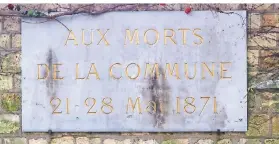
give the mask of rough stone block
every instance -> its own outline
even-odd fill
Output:
[[[0,75],[0,90],[8,90],[12,89],[13,80],[12,76],[4,76]]]
[[[1,34],[0,37],[0,47],[3,48],[10,48],[10,35],[8,34]]]
[[[198,140],[195,144],[214,144],[214,141],[210,139],[202,139]]]
[[[248,39],[248,46],[254,46],[262,48],[266,48],[275,47],[276,45],[276,34],[274,33],[270,33],[266,34],[268,33],[265,34],[261,33],[263,34],[259,34],[255,36],[249,36]]]
[[[0,116],[0,134],[3,133],[14,133],[19,130],[20,127],[19,122],[19,117],[18,115],[8,114],[3,114],[1,115]]]
[[[161,144],[189,144],[189,140],[187,139],[173,139],[171,140],[167,140],[162,142]]]
[[[269,123],[269,119],[268,115],[261,114],[263,115],[254,115],[250,116],[248,126],[248,131],[246,133],[247,136],[266,136],[268,135]]]
[[[27,142],[26,138],[12,138],[8,139],[4,139],[4,144],[27,144]]]
[[[21,46],[21,34],[13,34],[12,37],[12,48],[20,48]]]
[[[276,26],[278,22],[277,17],[277,15],[275,14],[264,14],[263,17],[263,21],[262,22],[263,26]]]
[[[279,51],[277,50],[263,50],[261,51],[260,52],[260,58],[259,60],[260,64],[259,62],[260,69],[266,71],[270,71],[274,70],[279,67]]]
[[[279,139],[266,139],[264,142],[264,144],[279,144]]]
[[[99,138],[92,138],[94,139],[90,139],[90,144],[101,144],[101,139]]]
[[[0,97],[1,101],[0,100],[1,108],[2,108],[6,111],[11,112],[18,111],[20,108],[20,103],[21,103],[19,94],[13,93],[6,93],[2,94],[2,96]]]
[[[2,58],[1,65],[1,71],[7,73],[7,72],[12,73],[16,73],[20,72],[20,67],[21,53],[17,52],[18,53],[12,53],[7,55],[6,57]]]
[[[89,138],[85,137],[80,137],[76,138],[76,144],[89,144]]]
[[[229,139],[222,139],[224,140],[220,140],[216,143],[219,144],[232,144],[232,141]]]
[[[254,29],[259,29],[261,25],[261,15],[258,13],[253,13],[249,14],[249,16],[250,19],[248,20],[250,20],[249,25],[250,23],[249,28]]]
[[[42,138],[38,139],[31,139],[29,140],[29,144],[48,144],[47,140]]]
[[[74,138],[72,137],[62,137],[60,138],[55,138],[51,140],[51,144],[74,144]]]
[[[20,32],[20,18],[18,17],[6,17],[4,21],[4,30],[10,32]]]
[[[262,144],[262,142],[258,139],[240,139],[238,143],[236,144]]]
[[[249,68],[257,68],[259,63],[259,50],[248,50],[248,64]]]

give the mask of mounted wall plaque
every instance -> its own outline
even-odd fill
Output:
[[[98,16],[82,15],[65,16],[47,22],[43,19],[23,18],[22,23],[22,129],[26,132],[45,132],[50,130],[54,132],[179,132],[202,131],[247,131],[247,56],[246,11],[234,11],[230,14],[207,11],[196,11],[188,15],[180,11],[148,11],[144,12],[110,12]]]

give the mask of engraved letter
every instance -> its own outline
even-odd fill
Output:
[[[182,31],[183,45],[186,45],[186,34],[187,30],[191,30],[190,29],[186,29],[182,28],[177,30]]]
[[[109,72],[110,70],[110,76],[115,79],[121,79],[122,77],[123,76],[118,77],[114,76],[112,72],[112,69],[114,65],[122,65],[120,63],[116,63],[112,65],[111,66]]]
[[[69,32],[68,38],[66,39],[65,46],[68,44],[68,40],[74,40],[74,45],[76,45],[77,47],[78,44],[76,40],[76,38],[73,32],[72,31],[71,29]]]
[[[199,38],[200,42],[194,42],[194,44],[199,45],[203,43],[203,37],[196,33],[196,31],[200,31],[202,29],[197,28],[193,30],[193,34],[197,37]]]
[[[96,75],[96,79],[100,80],[98,79],[100,79],[96,68],[94,63],[92,63],[88,74],[87,79],[89,79],[90,74],[92,74]],[[91,72],[91,70],[93,67],[93,72]]]
[[[175,44],[176,44],[175,40],[173,38],[175,34],[175,31],[172,29],[165,29],[164,32],[164,44],[167,45],[167,38],[168,38]],[[166,32],[171,31],[171,35],[169,36],[168,37],[168,33]]]
[[[91,45],[93,40],[93,32],[91,29],[90,43],[85,43],[85,35],[84,37],[85,33],[85,31],[86,30],[82,29],[82,44],[86,45],[87,46]]]
[[[173,68],[171,71],[170,64],[168,63],[166,64],[165,75],[165,80],[167,76],[166,77],[167,73],[167,71],[168,69],[168,73],[171,75],[173,75],[173,71],[175,70],[175,74],[177,79],[180,79],[179,74],[178,64],[176,63],[175,63]]]
[[[97,45],[99,45],[102,40],[104,40],[104,42],[106,46],[110,45],[106,39],[105,37],[107,33],[109,30],[108,28],[107,30],[103,35],[102,33],[99,28],[98,30],[97,28],[97,30],[101,36],[101,38]]]
[[[56,80],[62,80],[63,78],[64,77],[61,78],[57,77],[57,75],[60,71],[56,69],[58,69],[58,65],[63,65],[61,64],[53,64],[53,79]]]
[[[48,77],[49,69],[47,64],[37,64],[38,68],[37,66],[38,70],[37,68],[38,72],[37,79],[45,79]],[[40,76],[40,67],[44,65],[46,69],[46,75],[42,78]]]
[[[158,63],[155,63],[151,71],[150,75],[153,77],[154,73],[154,70],[156,75],[155,77],[156,79],[159,78],[159,74],[160,76],[159,72],[159,68]],[[151,68],[150,69],[150,64],[148,63],[146,63],[145,76],[144,77],[145,79],[148,74],[148,72]]]
[[[133,102],[130,96],[128,99],[128,103],[126,109],[126,113],[128,113],[129,106],[131,105],[132,109],[132,112],[134,112],[134,110],[137,104],[138,104],[138,108],[139,114],[143,114],[141,112],[140,99],[140,97],[137,97],[136,101],[133,105]]]
[[[159,33],[154,29],[149,29],[145,31],[144,36],[144,42],[150,45],[153,45],[157,43],[159,39]],[[156,40],[152,43],[149,42],[147,38],[147,32],[151,30],[154,31],[156,35]]]
[[[186,62],[184,65],[185,73],[185,75],[187,79],[194,79],[196,75],[196,62],[194,68],[194,73],[193,77],[189,77],[188,72],[188,65]]]
[[[202,71],[202,79],[205,79],[204,72],[204,65],[209,72],[212,77],[214,77],[214,64],[212,61],[212,70],[210,70],[208,66],[207,67],[206,63],[202,63],[203,66]]]
[[[79,76],[79,70],[78,72],[79,67],[79,63],[76,63],[76,79],[85,79],[85,77],[81,78]]]
[[[130,43],[133,43],[133,40],[135,37],[136,45],[139,45],[139,40],[138,29],[135,29],[134,33],[132,35],[129,29],[126,29],[126,34],[125,41],[124,45],[126,45],[127,37],[129,39]]]
[[[227,70],[226,68],[225,70],[223,64],[231,64],[231,62],[221,62],[221,73],[220,71],[221,75],[221,79],[229,79],[233,78],[231,76],[229,77],[225,77],[223,72],[226,72]]]
[[[134,63],[130,63],[126,68],[125,73],[126,71],[126,76],[129,77],[129,78],[134,80],[137,79],[137,78],[140,74],[140,66],[138,64]],[[132,77],[133,76],[129,76],[128,71],[128,67],[131,65],[136,65],[137,67],[137,71],[138,69],[136,76]]]

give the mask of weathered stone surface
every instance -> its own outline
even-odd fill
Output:
[[[126,139],[122,141],[117,140],[113,139],[105,139],[103,142],[103,144],[131,144],[131,140],[130,139]]]
[[[279,144],[279,139],[266,139],[264,142],[264,144]]]
[[[101,144],[101,142],[102,142],[100,138],[92,138],[94,139],[90,139],[90,144]]]
[[[31,139],[29,140],[29,144],[48,144],[47,140],[42,138],[38,138],[40,139]]]
[[[20,107],[20,103],[21,103],[19,94],[13,93],[5,93],[1,95],[0,100],[1,98],[0,105],[1,103],[1,108],[5,109],[4,110],[9,112],[18,111]]]
[[[56,138],[55,138],[51,140],[51,144],[74,144],[74,138],[73,137],[65,136],[66,137]]]
[[[10,32],[20,32],[20,18],[18,17],[6,17],[4,23],[4,30]]]
[[[249,16],[250,17],[249,21],[250,19],[249,24],[250,22],[249,28],[254,29],[259,29],[261,26],[261,15],[258,13],[250,13]]]
[[[111,27],[110,18],[127,20],[125,24],[115,20],[113,28],[106,36],[111,44],[107,45],[102,40],[100,45],[94,41],[90,46],[84,46],[79,39],[78,46],[73,45],[74,40],[69,40],[65,47],[65,39],[62,46],[62,40],[70,32],[56,23],[42,23],[36,26],[26,23],[22,23],[23,36],[22,77],[23,117],[22,115],[23,131],[27,132],[36,131],[71,131],[118,131],[125,132],[133,130],[142,132],[173,131],[218,131],[247,131],[247,107],[246,98],[247,76],[246,27],[242,26],[243,22],[239,17],[240,15],[246,18],[246,11],[237,11],[235,15],[230,15],[219,13],[213,15],[210,11],[193,12],[194,16],[187,15],[182,12],[176,11],[170,12],[164,11],[162,12],[119,12],[107,13],[98,18],[85,15],[76,15],[70,19],[66,18],[60,20],[69,27],[75,28],[75,32],[80,38],[80,30],[85,27],[90,28],[97,27],[104,28]],[[164,34],[164,27],[171,26],[176,31],[182,27],[198,27],[203,29],[204,39],[203,45],[197,47],[195,43],[198,39],[190,35],[187,40],[189,45],[183,43],[183,34],[176,34],[177,45],[162,38]],[[146,39],[140,37],[141,41],[139,46],[129,42],[125,46],[125,37],[126,29],[132,26],[139,27],[139,33],[144,34],[145,29],[151,26],[157,29],[161,39],[157,42],[156,37],[149,37],[155,42],[152,50],[149,44],[145,43]],[[45,80],[38,80],[38,64],[45,63],[51,64],[63,62],[59,70],[63,80],[56,81],[49,78]],[[88,106],[84,104],[94,99],[86,99],[92,95],[97,99],[101,98],[96,104],[102,104],[103,94],[113,101],[113,112],[108,108],[103,111],[99,106],[93,109],[102,116],[94,117],[86,113]],[[188,110],[184,111],[181,105],[181,113],[175,113],[177,96],[181,91],[181,104],[185,98],[189,100],[195,97],[195,106],[198,110],[191,112],[191,119],[187,119],[187,125],[183,119]],[[89,75],[87,80],[77,80],[72,78],[75,76],[76,63],[80,63],[79,69],[85,69],[91,65],[91,61],[95,62],[100,75],[100,82],[94,75]],[[145,77],[146,63],[159,63],[161,76],[155,81]],[[191,68],[197,63],[197,76],[192,80],[186,79],[184,65],[188,61]],[[58,109],[63,111],[58,117],[52,116],[53,104],[57,99],[50,103],[53,92],[62,100]],[[130,99],[140,101],[142,114],[130,111]],[[165,110],[154,112],[146,101],[150,100],[163,101],[160,107]],[[109,73],[108,69],[115,61],[123,64],[114,68],[113,72],[115,76],[123,75],[121,80],[114,80]],[[209,69],[216,69],[212,78],[208,72],[203,76],[204,63],[211,65]],[[220,70],[222,66],[229,69],[226,77],[235,77],[229,80],[221,78]],[[175,76],[167,71],[170,62],[179,67]],[[129,72],[122,71],[128,61],[135,61],[141,70],[137,71],[135,64],[129,65]],[[76,111],[66,113],[66,97],[70,102],[69,111]],[[44,34],[34,40],[33,35],[43,31]],[[210,96],[206,105],[207,108],[203,108],[206,100],[203,95]],[[46,74],[46,68],[41,68],[40,75]],[[160,91],[160,97],[154,95],[155,91]],[[168,72],[167,77],[163,78],[163,72]],[[137,17],[137,23],[127,19],[133,19]],[[35,85],[37,89],[33,90],[29,85]],[[218,109],[214,109],[214,103],[218,103]],[[127,112],[122,106],[129,105]],[[166,16],[174,20],[165,21]],[[82,77],[88,70],[80,72]],[[112,113],[107,117],[101,113]],[[44,119],[37,117],[38,112]],[[56,124],[63,120],[63,125]],[[155,18],[159,20],[148,23]],[[157,116],[150,115],[147,110]],[[187,106],[190,111],[193,106]],[[100,48],[106,45],[107,49]],[[224,61],[232,63],[219,63]],[[77,104],[79,109],[74,108]],[[96,88],[92,92],[92,87]]]
[[[7,73],[7,72],[12,73],[16,73],[20,72],[20,67],[21,53],[17,52],[19,53],[12,53],[7,55],[6,57],[2,58],[1,63],[1,71]]]
[[[13,84],[13,80],[12,76],[6,76],[0,75],[0,90],[8,90],[12,89]]]
[[[250,116],[248,126],[248,131],[246,133],[247,136],[267,136],[268,134],[269,123],[269,119],[268,115],[264,115],[264,114],[262,115],[254,115]]]
[[[21,34],[13,34],[12,37],[12,48],[20,48],[21,46]]]
[[[0,47],[3,48],[10,48],[10,35],[8,34],[1,34],[0,37]]]
[[[136,142],[134,143],[136,144],[160,144],[155,140],[140,140]],[[125,143],[124,142],[124,144],[125,144]]]
[[[85,137],[80,137],[76,138],[76,144],[89,144],[89,138]]]
[[[216,143],[219,144],[232,144],[232,141],[229,139],[222,139],[224,140],[220,140]]]
[[[262,22],[263,26],[276,26],[278,22],[278,19],[276,14],[264,14],[263,17],[263,21]]]
[[[201,139],[196,142],[193,144],[214,144],[214,141],[210,139]]]
[[[263,33],[255,36],[249,36],[248,39],[248,46],[256,46],[262,48],[262,47],[266,48],[275,47],[276,45],[276,35],[275,33],[271,33],[265,34],[267,33]]]
[[[17,115],[7,114],[3,114],[1,115],[0,116],[0,134],[3,133],[13,133],[19,130],[20,127],[19,122],[19,116]]]
[[[4,139],[4,144],[27,144],[27,142],[26,138],[11,138],[7,139]]]

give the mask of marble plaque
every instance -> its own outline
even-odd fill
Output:
[[[247,131],[247,34],[246,11],[234,11],[229,13],[219,13],[208,11],[196,11],[186,14],[182,11],[146,11],[144,12],[111,12],[96,16],[82,15],[66,16],[46,22],[42,19],[22,18],[22,25],[22,131],[27,132],[44,132],[48,131],[59,132],[161,132],[226,131]]]

